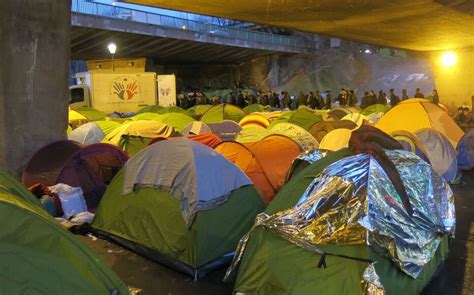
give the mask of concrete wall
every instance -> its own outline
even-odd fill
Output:
[[[238,66],[232,65],[160,65],[155,65],[151,70],[155,71],[159,74],[175,74],[177,78],[177,86],[178,90],[202,89],[202,88],[225,89],[232,88],[239,79],[239,70]]]
[[[410,94],[414,94],[415,87],[421,88],[426,95],[432,92],[435,85],[428,56],[405,57],[387,57],[375,55],[368,55],[363,53],[342,51],[321,51],[320,53],[291,55],[286,54],[269,57],[266,67],[262,62],[253,61],[241,66],[241,78],[244,83],[250,85],[258,85],[263,89],[267,88],[277,91],[287,90],[295,96],[300,91],[329,90],[337,93],[341,87],[357,90],[360,97],[367,90],[384,90],[388,93],[389,88],[396,88],[400,93],[403,88],[407,88]],[[260,85],[254,78],[258,77]],[[247,67],[251,69],[242,70]]]
[[[474,50],[455,51],[458,58],[457,63],[451,67],[442,66],[440,59],[443,52],[439,52],[431,54],[431,59],[435,81],[442,102],[447,104],[451,111],[455,110],[458,106],[467,105],[471,110],[473,106],[472,103],[471,98],[474,94]]]
[[[167,73],[176,73],[181,87],[190,88],[210,87],[215,88],[228,88],[237,83],[242,83],[248,86],[255,86],[260,89],[278,91],[287,90],[292,95],[297,95],[301,90],[307,92],[317,90],[326,90],[339,91],[341,87],[357,90],[360,98],[366,90],[384,90],[388,93],[389,88],[395,88],[400,93],[403,88],[408,88],[410,96],[414,94],[415,88],[421,88],[425,95],[429,95],[435,87],[429,56],[422,55],[402,57],[389,57],[377,55],[370,55],[353,50],[323,50],[313,54],[281,54],[263,57],[236,66],[228,65],[165,66],[158,69]]]
[[[42,146],[53,141],[65,138],[67,125],[68,76],[70,49],[70,1],[44,0],[1,0],[0,5],[0,168],[14,175],[19,176],[27,162],[34,152]]]

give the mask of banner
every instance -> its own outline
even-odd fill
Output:
[[[174,106],[176,105],[176,80],[175,75],[158,75],[158,104],[163,107]]]

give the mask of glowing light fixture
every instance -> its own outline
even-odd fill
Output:
[[[110,54],[114,54],[116,53],[117,47],[115,43],[111,43],[108,45],[108,49],[110,53]]]
[[[457,55],[453,52],[450,51],[445,53],[441,56],[441,61],[442,65],[446,67],[450,67],[456,64],[457,60]]]

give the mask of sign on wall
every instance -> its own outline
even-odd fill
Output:
[[[175,75],[158,75],[158,104],[163,107],[174,106],[176,105],[176,79]]]

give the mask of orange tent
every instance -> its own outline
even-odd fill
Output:
[[[264,170],[252,152],[243,144],[232,141],[221,142],[221,143],[215,147],[216,151],[221,154],[240,168],[252,181],[255,187],[262,197],[263,200],[268,204],[276,193],[276,191],[266,175]]]
[[[223,155],[243,170],[254,183],[255,187],[260,193],[265,203],[268,204],[279,190],[284,184],[287,171],[291,166],[293,161],[301,152],[299,145],[291,139],[285,136],[279,135],[270,135],[258,142],[241,144],[236,142],[223,142],[214,149]]]

